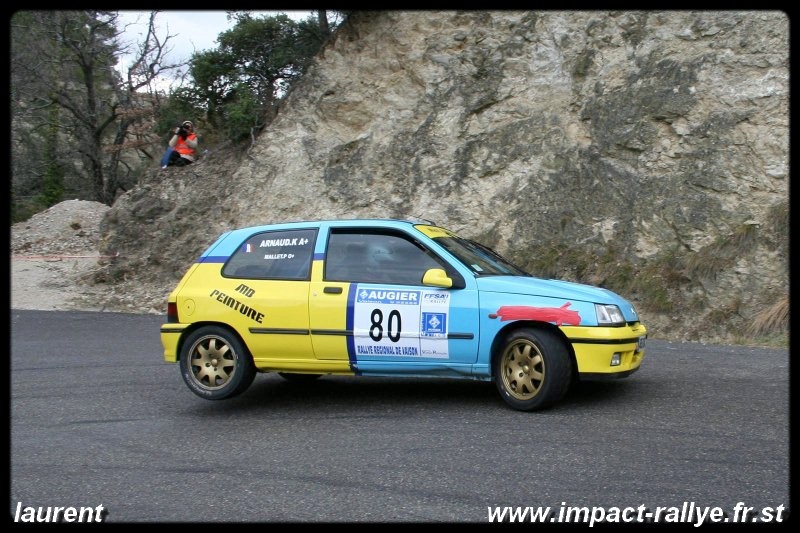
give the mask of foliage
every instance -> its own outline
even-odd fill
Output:
[[[766,336],[771,334],[788,333],[789,327],[789,296],[785,295],[776,302],[770,306],[758,313],[748,328],[748,332],[751,336],[758,337]]]
[[[52,93],[56,75],[60,71],[48,62],[47,58],[55,56],[57,47],[47,34],[46,28],[55,24],[54,16],[47,12],[18,11],[13,14],[11,21],[11,164],[12,179],[11,202],[12,221],[34,214],[37,209],[45,209],[60,200],[65,186],[63,182],[64,170],[56,168],[54,161],[72,161],[66,157],[72,144],[67,136],[62,143],[58,138],[60,111],[58,106],[50,105],[49,97]]]
[[[48,95],[48,104],[60,107],[60,125],[67,128],[76,144],[73,148],[80,157],[82,165],[91,180],[94,199],[111,204],[106,180],[107,174],[102,147],[104,136],[111,134],[109,116],[114,114],[113,72],[117,50],[115,39],[114,15],[107,12],[87,10],[55,12],[52,38],[67,45],[55,48],[49,60],[60,62],[56,75],[62,79],[52,79],[52,88]]]
[[[196,89],[192,87],[180,87],[173,90],[171,95],[161,107],[153,128],[167,140],[171,135],[172,130],[186,120],[192,121],[199,136],[203,128],[203,118],[206,114],[203,100]]]
[[[119,73],[113,68],[122,52],[116,12],[86,9],[57,11],[16,11],[11,18],[11,104],[12,183],[11,212],[15,221],[62,200],[65,196],[95,200],[111,205],[118,195],[137,183],[145,165],[159,158],[170,129],[183,120],[193,120],[202,142],[220,137],[238,142],[254,136],[275,114],[278,102],[292,83],[301,76],[336,24],[329,25],[325,11],[298,23],[283,15],[258,19],[246,12],[230,12],[237,26],[219,36],[220,48],[195,55],[191,65],[192,84],[173,90],[166,100],[152,84],[170,70],[184,66],[164,61],[171,36],[157,35],[154,24],[158,11],[151,12],[147,29],[126,71]]]
[[[49,208],[52,204],[48,204],[44,199],[42,195],[37,195],[33,197],[15,197],[11,207],[10,223],[13,224],[27,220],[34,215]]]
[[[766,220],[767,230],[765,234],[770,237],[777,245],[784,256],[788,255],[789,231],[789,201],[787,200],[772,205],[768,210]]]
[[[698,251],[689,258],[687,264],[688,275],[693,278],[706,279],[715,279],[718,273],[734,264],[737,258],[743,256],[755,246],[757,241],[757,226],[753,224],[742,224],[731,233],[727,235],[720,235],[714,242]]]
[[[44,143],[45,149],[42,155],[45,162],[45,169],[43,177],[42,192],[40,196],[42,203],[49,206],[61,202],[64,191],[64,180],[65,170],[59,159],[54,156],[58,153],[58,133],[57,120],[58,109],[54,106],[50,106],[49,111],[53,116],[45,134]]]
[[[789,204],[788,200],[776,204],[770,207],[767,217],[767,220],[774,230],[777,235],[788,240],[789,226]]]
[[[248,87],[244,86],[239,90],[234,90],[231,98],[227,107],[227,113],[228,119],[225,126],[224,131],[226,138],[234,142],[239,142],[247,139],[249,133],[257,129],[262,122],[259,118],[261,111],[256,95],[251,92]]]
[[[238,141],[250,138],[267,124],[273,115],[278,102],[292,84],[303,74],[331,32],[328,25],[312,18],[297,23],[284,14],[257,18],[246,12],[233,13],[235,27],[218,35],[219,48],[193,55],[189,72],[192,79],[190,97],[197,103],[202,103],[206,111],[205,119],[212,128],[224,130],[227,140]],[[171,94],[173,100],[179,95]]]
[[[672,311],[681,300],[678,290],[680,286],[691,285],[692,281],[686,276],[683,256],[678,249],[665,250],[651,258],[634,262],[624,259],[632,255],[625,253],[624,244],[616,241],[610,241],[598,249],[585,245],[570,247],[558,242],[552,242],[527,253],[530,258],[523,266],[535,276],[561,279],[605,287],[638,302],[644,310],[661,313]]]
[[[67,195],[112,204],[118,194],[136,183],[143,155],[152,157],[147,151],[152,144],[144,125],[159,104],[150,83],[165,71],[181,66],[165,64],[163,58],[169,38],[156,37],[154,29],[155,12],[151,14],[148,32],[138,47],[131,65],[122,77],[114,68],[122,51],[118,40],[117,13],[87,9],[66,11],[19,11],[13,14],[11,27],[12,149],[12,212],[20,216],[36,205],[47,207]]]
[[[741,296],[735,296],[726,302],[717,302],[712,310],[702,284],[703,280],[733,266],[737,257],[753,252],[759,235],[756,224],[744,223],[696,253],[678,246],[663,249],[651,257],[630,261],[622,243],[610,241],[599,247],[587,245],[567,246],[557,241],[551,241],[532,248],[510,250],[507,255],[534,275],[561,279],[606,287],[632,300],[643,311],[659,314],[674,313],[679,310],[704,317],[691,338],[702,338],[710,324],[720,324],[738,343],[783,346],[788,344],[789,320],[789,297],[779,295],[772,303],[753,310],[746,308]],[[781,225],[786,219],[786,211],[783,204],[774,208],[771,222],[779,233]],[[770,295],[764,295],[761,301],[770,302]]]

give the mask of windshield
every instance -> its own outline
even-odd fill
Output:
[[[526,272],[512,264],[493,250],[476,242],[452,235],[434,237],[435,242],[445,248],[477,275],[498,275],[531,276]]]

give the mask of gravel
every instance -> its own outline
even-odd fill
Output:
[[[162,309],[154,305],[160,295],[154,298],[151,287],[97,283],[97,275],[111,258],[100,255],[98,248],[101,236],[100,225],[109,207],[102,203],[82,200],[68,200],[55,205],[25,221],[12,225],[11,232],[11,309],[109,311],[143,313],[161,313]]]

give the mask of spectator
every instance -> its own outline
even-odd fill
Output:
[[[163,168],[167,168],[167,166],[184,166],[193,163],[196,157],[198,143],[197,136],[194,131],[193,122],[186,120],[178,127],[176,127],[169,142],[169,146],[162,159],[161,163]]]

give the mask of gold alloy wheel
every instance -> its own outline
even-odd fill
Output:
[[[526,339],[518,339],[507,346],[502,355],[500,368],[501,368],[503,384],[506,391],[515,398],[521,400],[529,400],[539,393],[544,382],[546,370],[543,357],[537,345]]]
[[[191,348],[191,368],[193,377],[200,386],[209,389],[217,389],[226,385],[230,380],[236,369],[236,358],[231,346],[222,339],[215,336],[207,336],[199,339]]]

